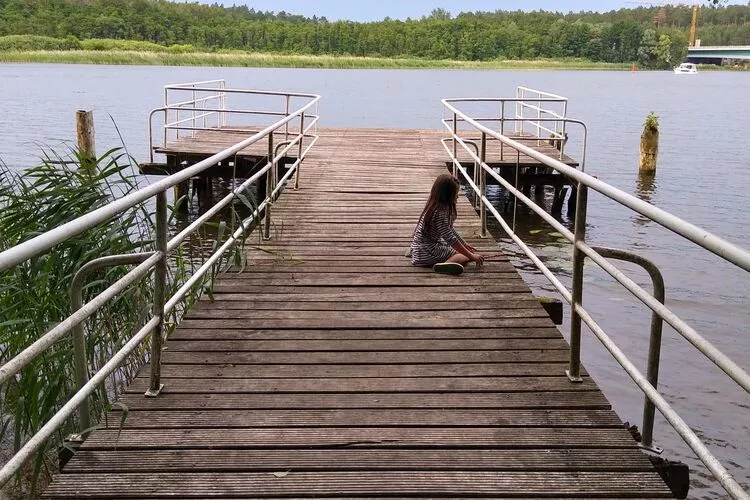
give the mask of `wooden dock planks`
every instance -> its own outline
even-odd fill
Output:
[[[582,384],[571,384],[565,376],[569,347],[505,256],[493,257],[480,271],[472,267],[461,277],[444,276],[411,266],[404,254],[434,177],[445,171],[445,156],[436,134],[422,131],[328,130],[302,167],[300,191],[286,190],[274,208],[273,239],[250,242],[249,265],[242,273],[229,273],[218,281],[213,301],[201,300],[171,337],[163,354],[164,392],[157,398],[144,398],[148,366],[130,386],[121,401],[130,409],[124,429],[120,432],[118,411],[109,416],[107,429],[93,432],[45,493],[47,498],[244,498],[323,497],[666,498],[672,495],[588,375]],[[493,241],[479,238],[479,223],[469,201],[460,199],[457,228],[471,244],[488,253],[498,253]]]

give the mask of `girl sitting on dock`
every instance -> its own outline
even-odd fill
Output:
[[[456,275],[461,274],[466,264],[474,261],[478,267],[484,263],[484,257],[476,252],[475,248],[467,244],[455,230],[453,224],[457,215],[456,205],[460,190],[460,186],[456,178],[448,174],[442,174],[434,181],[429,198],[421,215],[413,235],[411,246],[412,265],[421,266],[431,266],[435,272]]]

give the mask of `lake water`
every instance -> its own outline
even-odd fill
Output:
[[[231,87],[298,91],[322,94],[320,126],[342,127],[441,128],[441,97],[510,97],[518,84],[562,94],[570,98],[569,115],[584,120],[589,128],[587,172],[746,248],[750,248],[750,218],[746,207],[750,190],[750,73],[714,72],[687,77],[665,72],[618,72],[331,70],[160,67],[0,64],[0,157],[11,169],[34,164],[42,146],[61,146],[75,138],[75,109],[94,109],[98,151],[121,144],[114,122],[131,155],[147,161],[148,140],[147,113],[162,104],[162,85],[223,77]],[[588,238],[591,243],[636,251],[657,263],[666,279],[668,306],[742,366],[750,370],[749,308],[750,278],[747,273],[725,263],[649,221],[594,194],[590,194]],[[671,329],[665,326],[660,383],[664,395],[742,485],[750,489],[750,398]],[[603,273],[587,266],[584,303],[624,351],[645,371],[650,312]],[[583,361],[623,419],[640,426],[642,398],[632,382],[593,337],[585,331]],[[664,457],[690,463],[692,483],[691,498],[725,498],[723,493],[664,420],[658,416],[654,440],[665,449]],[[569,246],[561,243],[550,228],[538,225],[536,219],[520,211],[517,227],[565,282],[570,282]],[[637,171],[639,137],[644,117],[652,110],[661,118],[661,138],[658,174],[653,182],[640,180]],[[537,293],[550,294],[546,280],[522,261],[516,262]],[[644,287],[650,282],[644,272],[623,263],[622,268]],[[578,140],[572,130],[569,153],[578,155]]]

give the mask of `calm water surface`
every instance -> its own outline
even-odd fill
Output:
[[[121,144],[115,123],[129,152],[139,160],[147,160],[147,117],[150,110],[161,105],[163,84],[222,78],[232,87],[298,91],[322,94],[320,125],[339,127],[439,128],[443,113],[439,100],[445,97],[495,97],[512,95],[517,85],[527,85],[570,97],[569,115],[586,121],[590,130],[587,170],[601,179],[746,248],[750,248],[748,193],[750,186],[750,73],[702,73],[694,77],[677,76],[667,72],[634,74],[620,72],[321,70],[220,68],[177,68],[68,65],[0,65],[0,157],[11,169],[33,164],[42,146],[63,146],[75,138],[75,109],[95,110],[98,151]],[[748,274],[689,244],[657,225],[596,195],[590,194],[588,238],[592,243],[634,250],[658,263],[665,277],[669,307],[745,368],[750,369],[749,307],[750,281]],[[660,388],[668,399],[744,487],[750,488],[750,395],[737,388],[672,330],[665,326]],[[588,266],[584,303],[630,358],[645,370],[650,312],[604,274]],[[584,362],[623,419],[640,425],[642,399],[633,384],[588,331],[584,339]],[[692,470],[691,498],[725,498],[724,494],[662,418],[654,431],[657,444],[665,448],[665,457],[689,462]],[[569,282],[569,246],[532,216],[520,210],[517,226],[563,280]],[[638,144],[643,119],[652,110],[661,118],[659,172],[652,182],[637,176]],[[551,286],[519,258],[516,263],[538,293],[551,294]],[[644,287],[649,284],[646,274],[628,265],[621,266]],[[579,139],[571,132],[570,154],[576,154]]]

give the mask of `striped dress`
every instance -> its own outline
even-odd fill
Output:
[[[428,228],[424,223],[424,215],[420,218],[411,243],[411,250],[412,264],[419,266],[430,266],[443,262],[456,253],[451,246],[457,242],[464,242],[453,227],[453,220],[451,220],[451,212],[449,207],[438,207]]]

